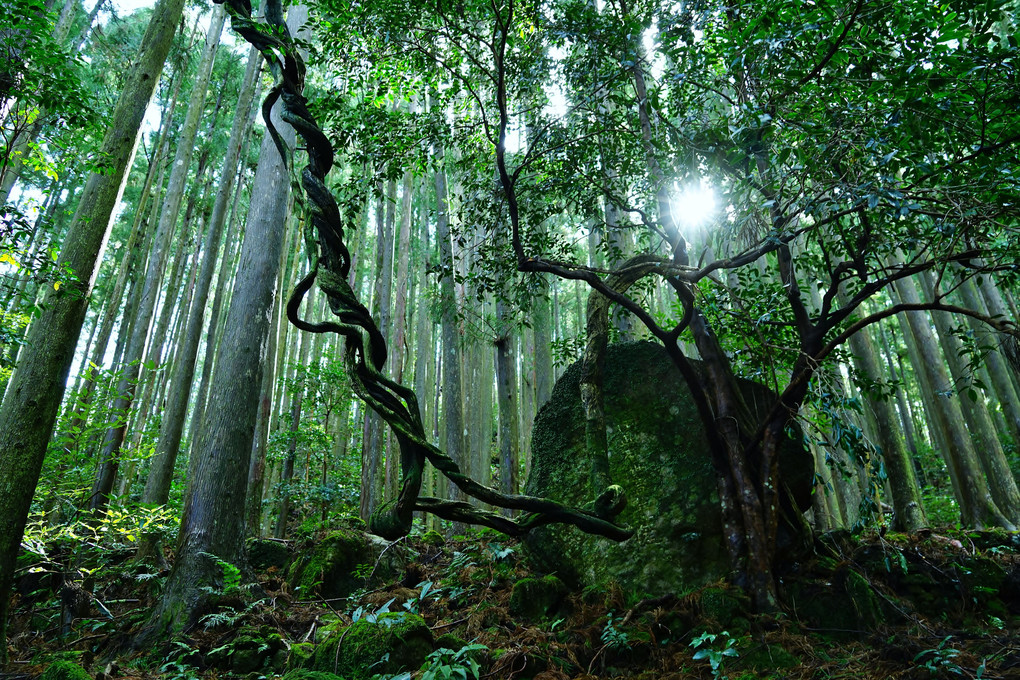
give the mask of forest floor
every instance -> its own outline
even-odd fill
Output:
[[[165,574],[132,567],[127,552],[111,552],[84,583],[96,596],[61,636],[61,593],[52,574],[38,568],[22,575],[8,632],[12,662],[0,678],[34,678],[56,659],[74,660],[98,679],[279,678],[294,664],[295,647],[321,639],[322,632],[384,610],[420,613],[436,638],[459,639],[480,645],[457,655],[437,652],[429,659],[434,673],[415,672],[412,677],[556,680],[651,679],[851,678],[855,679],[1020,678],[1020,564],[1016,535],[954,532],[915,535],[831,534],[816,542],[815,551],[781,576],[786,613],[774,616],[750,616],[740,592],[720,582],[680,597],[640,598],[615,587],[521,596],[521,583],[532,579],[522,545],[491,533],[449,543],[409,538],[400,545],[407,559],[400,579],[334,602],[299,599],[290,592],[282,564],[267,566],[257,576],[264,597],[222,598],[220,607],[186,635],[158,649],[132,650],[131,639],[147,618]],[[264,636],[254,668],[239,668],[229,660],[253,630]],[[312,548],[320,536],[285,544],[292,555]]]

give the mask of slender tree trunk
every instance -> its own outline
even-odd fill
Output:
[[[177,632],[193,624],[201,613],[209,593],[204,589],[222,582],[222,569],[212,556],[245,569],[244,536],[245,499],[251,450],[259,402],[259,390],[266,361],[265,350],[277,288],[277,276],[285,232],[290,184],[288,174],[273,140],[268,134],[263,141],[241,256],[220,353],[210,389],[210,403],[197,442],[195,475],[190,479],[182,519],[177,557],[150,625],[148,639],[168,628]],[[307,6],[291,6],[288,15],[288,28],[297,38],[306,38],[297,31],[307,21]],[[295,131],[280,119],[277,104],[274,123],[288,148],[295,148]]]
[[[446,173],[443,164],[445,151],[439,144],[433,146],[433,157],[438,167],[434,175],[437,208],[436,235],[439,247],[440,263],[444,274],[440,283],[441,303],[441,319],[442,409],[444,429],[443,441],[446,452],[455,462],[464,467],[467,462],[464,444],[464,422],[461,375],[461,347],[457,323],[457,306],[453,275],[456,264],[453,259],[452,243],[449,222]],[[460,497],[457,489],[450,487],[450,496]]]
[[[496,340],[496,375],[499,410],[500,489],[505,494],[518,494],[518,472],[520,460],[518,418],[516,357],[514,351],[514,339],[510,332],[505,305],[501,300],[497,305],[497,318],[502,321],[501,334]],[[511,514],[507,509],[506,514]]]
[[[301,333],[298,343],[297,359],[293,368],[295,386],[290,395],[290,415],[288,444],[281,474],[281,483],[283,487],[279,511],[273,537],[280,539],[285,538],[290,511],[290,499],[293,493],[287,486],[293,481],[296,460],[305,388],[301,372],[308,364],[312,333]],[[306,308],[312,306],[306,297]]]
[[[393,379],[402,383],[407,355],[407,324],[408,276],[410,262],[411,240],[411,220],[413,179],[410,172],[406,172],[403,176],[400,227],[397,239],[397,263],[395,301],[394,306],[392,343],[390,347],[390,360]],[[397,498],[401,466],[395,446],[388,446],[385,467],[386,500]]]
[[[962,346],[958,338],[953,334],[949,319],[945,313],[933,312],[932,317],[955,388],[960,397],[959,401],[966,427],[996,505],[1013,525],[1020,525],[1020,494],[985,404],[984,397],[973,385],[973,379],[961,356]],[[934,299],[934,279],[927,271],[922,278],[928,298]]]
[[[189,432],[189,450],[193,449],[193,445],[197,437],[197,426],[203,421],[207,402],[208,388],[216,358],[219,338],[225,309],[224,299],[229,297],[229,289],[232,284],[232,273],[236,272],[237,257],[243,235],[239,233],[233,238],[228,238],[218,269],[217,279],[214,288],[214,299],[210,309],[209,322],[206,334],[202,373],[191,419],[192,425]],[[237,213],[244,184],[241,180],[244,175],[244,163],[242,167],[234,194],[227,233],[237,225]]]
[[[43,312],[38,316],[26,340],[30,348],[15,372],[0,411],[0,641],[5,638],[8,596],[13,577],[14,565],[32,497],[37,484],[49,438],[52,433],[87,306],[109,231],[112,212],[122,194],[127,174],[136,149],[144,113],[150,101],[183,10],[183,0],[160,0],[156,5],[137,56],[130,68],[100,150],[106,164],[105,172],[90,175],[57,264],[68,267],[78,276],[77,291],[49,292]],[[0,644],[0,664],[6,663],[6,644]]]
[[[931,408],[928,415],[935,423],[947,445],[941,448],[957,494],[961,512],[961,521],[965,526],[977,528],[997,526],[1013,530],[1013,524],[995,504],[981,469],[969,435],[964,426],[964,419],[958,401],[948,396],[953,393],[952,384],[936,341],[925,315],[919,312],[908,312],[904,315],[912,340],[907,344],[914,347],[912,360],[915,366],[928,368],[915,372],[929,397]],[[915,283],[908,279],[902,279],[893,286],[902,302],[919,305],[921,301]]]
[[[912,461],[900,436],[900,430],[897,426],[898,420],[890,400],[864,395],[866,403],[875,424],[875,433],[886,467],[891,488],[894,513],[893,528],[898,531],[914,532],[926,526],[927,522],[921,502],[921,496]],[[859,372],[872,384],[882,384],[884,377],[868,328],[851,336],[850,341],[854,362]]]
[[[195,368],[205,317],[206,302],[211,288],[229,203],[234,192],[234,184],[239,172],[238,165],[242,144],[251,127],[255,109],[252,105],[261,57],[251,48],[246,71],[234,114],[232,128],[204,244],[200,270],[195,284],[194,299],[187,321],[185,334],[174,367],[169,391],[167,408],[163,416],[158,443],[142,498],[143,502],[160,505],[167,502],[174,468],[182,439],[187,409],[194,380]],[[146,552],[140,546],[139,555],[143,556]]]
[[[133,400],[149,331],[166,264],[170,243],[175,229],[189,171],[194,144],[203,110],[210,77],[225,18],[225,10],[218,4],[214,9],[207,34],[204,52],[195,80],[185,122],[182,130],[157,229],[153,239],[153,248],[148,265],[139,303],[139,309],[125,354],[123,372],[116,399],[111,409],[112,417],[104,440],[99,473],[91,493],[89,507],[94,512],[102,512],[107,502],[116,474],[120,448],[125,438],[127,416]]]
[[[392,282],[393,240],[395,221],[395,204],[396,182],[391,180],[386,185],[385,194],[380,193],[376,211],[376,223],[377,229],[375,282],[372,308],[374,317],[383,334],[387,335],[390,328],[390,309]],[[380,417],[372,410],[367,410],[365,417],[362,458],[360,511],[362,519],[367,520],[379,505],[383,479],[380,474],[384,451],[385,436],[388,431],[383,425]]]

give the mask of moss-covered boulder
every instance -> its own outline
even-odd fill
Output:
[[[336,673],[348,680],[366,680],[377,674],[395,674],[418,669],[434,649],[432,633],[421,617],[407,612],[392,612],[382,614],[372,619],[362,619],[330,638],[316,649],[310,663],[311,669]]]
[[[652,595],[682,594],[726,576],[731,566],[722,538],[722,522],[717,490],[717,475],[711,463],[705,430],[684,380],[660,345],[644,342],[608,346],[606,355],[603,387],[611,482],[622,486],[629,503],[617,520],[632,527],[636,534],[622,545],[556,524],[533,532],[525,541],[529,555],[537,567],[585,586],[607,586],[614,581],[630,592]],[[573,364],[557,382],[551,398],[536,417],[532,440],[532,464],[526,488],[528,494],[547,497],[574,505],[586,505],[605,490],[591,488],[589,459],[585,443],[585,420],[579,394],[580,363]],[[813,471],[812,459],[799,440],[786,441],[780,456],[781,471],[801,511],[810,507]],[[750,407],[760,414],[770,411],[776,395],[751,381],[741,381],[743,396]],[[800,540],[792,530],[786,530],[788,546]]]
[[[518,581],[513,585],[509,605],[509,612],[513,617],[534,621],[544,618],[554,613],[562,603],[568,591],[564,583],[554,575],[549,575],[542,578],[525,578]]]
[[[732,661],[733,668],[759,671],[782,671],[797,667],[802,661],[779,644],[759,644],[749,650],[742,650],[737,658]]]
[[[409,559],[401,548],[390,548],[390,542],[369,534],[346,529],[335,531],[314,545],[312,550],[305,552],[292,563],[288,571],[287,579],[292,591],[300,597],[320,597],[326,599],[337,599],[346,597],[357,589],[366,587],[373,583],[384,583],[400,576]]]
[[[282,676],[282,680],[344,680],[340,676],[327,672],[302,669],[295,669]]]
[[[749,607],[747,597],[738,589],[734,587],[712,586],[702,590],[697,597],[702,620],[709,629],[718,632],[724,630],[737,634],[741,634],[750,628],[750,624],[745,614]]]
[[[285,667],[288,655],[281,635],[268,627],[245,627],[240,629],[236,637],[230,643],[217,647],[206,656],[206,664],[229,670],[237,674],[246,674],[257,670],[268,669],[281,670]]]
[[[799,621],[805,622],[824,633],[837,638],[852,638],[875,629],[887,621],[887,613],[880,599],[868,579],[858,571],[842,566],[829,578],[803,579],[791,579],[786,585],[786,598]]]
[[[291,644],[286,664],[286,670],[290,671],[303,668],[309,664],[315,650],[315,644],[307,642],[300,642]]]
[[[436,649],[448,649],[455,652],[459,651],[470,643],[460,637],[450,633],[446,633],[435,639],[434,645]]]
[[[256,572],[264,572],[274,568],[279,571],[285,571],[289,563],[291,555],[287,545],[279,541],[264,539],[253,539],[247,542],[248,563]]]
[[[86,671],[78,665],[70,661],[64,660],[59,660],[50,664],[44,672],[39,676],[39,680],[92,680],[92,676]]]

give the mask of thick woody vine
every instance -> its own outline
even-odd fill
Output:
[[[270,110],[279,100],[282,120],[294,127],[305,143],[309,162],[301,173],[301,183],[307,198],[306,207],[310,216],[309,227],[318,246],[310,254],[311,272],[297,285],[287,304],[288,319],[301,330],[317,333],[334,332],[346,338],[345,362],[356,394],[388,423],[399,445],[402,483],[398,497],[380,507],[370,520],[370,530],[391,540],[409,533],[414,510],[425,511],[447,519],[487,526],[512,535],[522,535],[537,527],[553,523],[569,523],[585,531],[619,541],[629,538],[633,532],[612,522],[626,504],[621,488],[609,486],[588,510],[566,506],[552,500],[516,494],[503,494],[464,475],[458,464],[426,439],[415,392],[381,374],[387,355],[386,341],[367,308],[361,303],[347,281],[352,259],[345,243],[338,205],[323,181],[335,162],[332,146],[308,110],[303,91],[305,67],[286,26],[281,0],[267,0],[264,25],[254,21],[249,0],[218,0],[232,17],[232,28],[262,53],[276,82],[262,105],[268,130],[288,167],[294,165],[292,156],[270,120]],[[517,518],[510,518],[473,506],[469,503],[420,496],[426,460],[468,496],[495,507],[523,511]],[[315,283],[327,296],[335,321],[311,323],[297,315],[301,302]]]

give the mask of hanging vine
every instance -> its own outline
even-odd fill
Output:
[[[414,510],[428,512],[446,519],[487,526],[511,535],[522,535],[539,526],[555,523],[571,524],[587,532],[622,542],[632,535],[632,531],[613,522],[627,504],[621,487],[611,485],[588,509],[572,508],[548,499],[517,494],[503,494],[465,475],[455,461],[427,440],[415,392],[382,374],[387,355],[386,341],[368,309],[359,300],[347,281],[352,262],[345,240],[338,205],[323,181],[335,163],[333,147],[310,113],[303,93],[305,65],[285,24],[281,0],[267,0],[264,25],[253,19],[250,0],[213,0],[227,8],[233,29],[263,54],[275,81],[261,108],[267,128],[286,165],[292,168],[294,160],[269,116],[274,104],[281,102],[281,118],[298,132],[305,144],[309,162],[300,173],[314,244],[309,253],[310,273],[297,284],[288,301],[287,314],[292,324],[306,332],[339,334],[346,339],[345,361],[355,393],[389,425],[399,445],[402,481],[398,498],[382,505],[369,520],[370,531],[392,540],[410,532]],[[426,460],[468,496],[496,507],[523,511],[517,518],[508,518],[464,502],[420,496]],[[327,297],[335,321],[313,323],[299,317],[300,304],[315,284]]]

